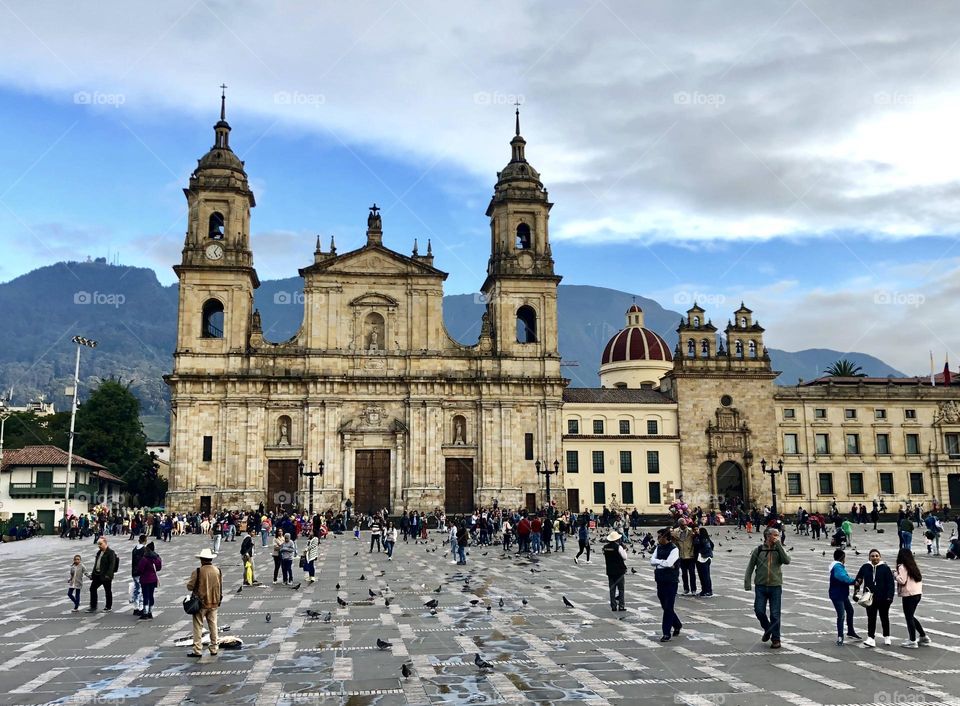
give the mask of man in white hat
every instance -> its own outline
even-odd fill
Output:
[[[610,593],[610,604],[613,611],[625,611],[624,596],[627,553],[620,542],[621,536],[617,531],[611,531],[606,537],[606,543],[602,550],[605,561]]]
[[[194,571],[186,585],[188,590],[197,594],[201,603],[201,609],[193,617],[193,649],[187,656],[199,658],[202,654],[202,631],[205,620],[209,630],[209,647],[211,655],[217,655],[219,644],[217,621],[217,613],[222,601],[222,572],[211,564],[215,556],[210,548],[204,548],[197,556],[200,561],[200,567]]]

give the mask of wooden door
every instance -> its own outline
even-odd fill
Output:
[[[580,508],[579,489],[571,489],[567,488],[567,510],[571,512],[579,512]]]
[[[446,458],[445,463],[445,512],[455,514],[464,514],[471,513],[474,508],[474,474],[473,459],[459,458]]]
[[[356,450],[355,455],[355,498],[354,511],[358,513],[374,514],[383,508],[390,508],[391,502],[390,492],[391,488],[390,479],[390,450]]]
[[[269,510],[278,511],[289,511],[295,507],[298,484],[298,461],[294,459],[268,460],[267,499],[266,506]]]
[[[525,502],[526,509],[528,512],[535,513],[537,510],[537,497],[536,493],[526,493]]]
[[[211,496],[200,496],[200,512],[204,515],[209,516],[211,513]]]

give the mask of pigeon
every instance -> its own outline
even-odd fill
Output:
[[[338,582],[336,585],[336,590],[340,590],[341,586]]]
[[[377,637],[376,644],[379,650],[384,650],[392,648],[392,644],[381,639]]]
[[[473,599],[468,602],[472,605],[476,605],[481,601],[478,599]]]
[[[267,623],[271,622],[271,614],[269,613],[267,613],[265,617]]]
[[[562,596],[562,600],[565,606],[566,606],[571,608],[575,606],[565,597],[567,596]]]
[[[487,605],[486,608],[487,611],[491,611],[491,606],[489,605]]]
[[[330,622],[332,618],[332,615],[330,611],[328,611],[323,618],[324,622]]]
[[[295,591],[300,589],[301,585],[301,583],[297,583],[296,585],[292,587],[292,591],[293,589]]]
[[[312,619],[316,619],[320,617],[322,613],[308,609],[306,611],[306,615],[310,617]]]
[[[636,574],[637,573],[635,568],[633,567],[629,567],[631,568],[631,572],[632,574]]]
[[[825,556],[826,552],[824,551],[826,550],[822,551],[822,556]]]
[[[855,555],[859,556],[860,554],[860,552],[856,549],[854,549]]]
[[[725,550],[728,552],[732,552],[735,551],[732,548],[730,549]]]
[[[409,664],[404,663],[401,668],[401,673],[404,678],[408,678],[412,674],[412,670]]]
[[[528,602],[526,598],[524,598],[522,599],[522,603],[524,606],[528,605]]]
[[[242,585],[237,589],[236,593],[239,594],[242,592]]]
[[[372,589],[368,589],[368,591],[370,598],[374,598],[376,595],[376,594]]]
[[[360,578],[358,579],[361,581],[365,581],[366,579],[364,574],[361,574]]]
[[[345,607],[349,604],[340,597],[338,595],[337,600],[337,602],[340,607]]]
[[[424,606],[428,608],[435,609],[438,605],[439,604],[437,599],[431,599],[431,600],[424,604]]]
[[[493,670],[493,666],[488,662],[482,659],[478,652],[475,655],[474,663],[479,669],[484,670]]]
[[[359,552],[360,551],[358,551],[354,553],[354,556],[358,556]]]
[[[432,591],[435,593],[440,593],[442,589],[442,584]]]
[[[499,600],[499,607],[502,608],[504,607],[504,601],[502,597]]]
[[[385,607],[389,607],[391,603],[391,600],[388,596],[386,599],[385,597],[384,603]]]

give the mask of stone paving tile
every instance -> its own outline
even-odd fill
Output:
[[[895,645],[868,651],[857,643],[834,646],[835,617],[826,595],[827,544],[787,534],[794,562],[785,569],[783,651],[772,651],[759,641],[760,630],[752,614],[752,595],[741,590],[746,556],[759,537],[720,529],[714,571],[715,599],[678,598],[683,635],[663,646],[659,642],[659,614],[650,569],[640,555],[631,555],[626,614],[609,612],[602,563],[574,566],[571,553],[520,559],[494,548],[472,548],[467,568],[450,565],[439,542],[399,545],[394,563],[347,537],[322,542],[318,582],[295,591],[270,583],[272,563],[266,552],[257,553],[258,574],[268,585],[236,592],[240,580],[239,543],[225,543],[217,563],[225,574],[225,598],[219,622],[245,641],[244,649],[191,661],[172,639],[189,634],[189,620],[180,607],[184,583],[205,541],[188,535],[157,547],[164,559],[155,621],[135,621],[125,598],[131,543],[122,537],[112,540],[123,560],[112,614],[71,614],[65,594],[67,566],[77,551],[92,561],[94,545],[48,538],[0,547],[0,704],[135,702],[145,704],[217,703],[234,704],[554,704],[744,704],[795,704],[799,706],[887,703],[960,704],[960,669],[957,664],[960,617],[955,608],[956,563],[919,554],[925,590],[918,614],[934,639],[933,646],[909,652],[897,646],[906,633],[898,603],[891,612]],[[893,560],[897,542],[891,530],[880,536],[858,529],[861,556],[852,553],[848,566],[855,572],[872,545]],[[495,667],[481,674],[472,662],[477,651]],[[328,623],[305,616],[306,608],[332,614]],[[414,669],[408,680],[398,674],[404,662]],[[377,650],[377,637],[393,643],[391,649]],[[435,613],[423,605],[435,597],[441,604]],[[865,615],[858,609],[857,628],[865,633]],[[337,608],[337,595],[350,602],[348,608]],[[574,609],[562,606],[561,594],[573,601]]]

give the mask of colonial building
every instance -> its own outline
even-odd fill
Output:
[[[481,291],[488,302],[477,344],[463,346],[447,335],[442,316],[444,272],[436,267],[429,241],[424,255],[415,242],[409,255],[390,249],[378,207],[369,208],[364,246],[345,253],[318,245],[302,270],[306,310],[301,328],[290,340],[278,344],[265,340],[252,295],[259,284],[250,243],[250,211],[256,205],[243,163],[232,150],[223,104],[212,147],[199,161],[187,188],[188,222],[181,262],[174,268],[179,280],[179,320],[173,372],[165,378],[171,389],[172,415],[168,507],[176,509],[308,505],[299,465],[324,471],[315,484],[315,507],[340,507],[349,497],[358,511],[445,508],[466,513],[478,504],[533,505],[539,501],[535,459],[549,463],[561,456],[561,404],[564,385],[557,345],[557,283],[547,226],[551,204],[538,173],[527,160],[518,118],[509,162],[498,175],[486,214],[490,220],[489,263]],[[563,474],[552,482],[563,493]]]

